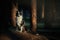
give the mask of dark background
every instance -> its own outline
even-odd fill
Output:
[[[45,10],[44,15],[44,19],[42,19],[41,15],[42,17],[42,0],[36,0],[37,4],[37,32],[48,37],[48,38],[52,40],[52,39],[55,40],[60,40],[60,0],[44,0],[44,12]],[[30,19],[31,14],[30,16],[31,12],[30,14],[31,10],[30,7],[31,9],[31,0],[19,0],[19,5],[20,7],[18,8],[22,8],[24,11],[24,19],[26,23],[25,25],[26,25],[29,30],[30,27],[30,22],[31,24]]]

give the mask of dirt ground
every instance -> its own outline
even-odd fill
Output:
[[[22,33],[19,32],[15,32],[17,33],[13,33],[15,34],[20,38],[17,40],[48,40],[45,36],[39,35],[34,35],[30,33],[26,32],[20,32]]]
[[[2,35],[0,35],[0,40],[11,40],[12,39],[12,40],[49,40],[45,36],[42,36],[42,35],[36,35],[28,32],[10,32],[11,33],[7,32],[7,35],[4,33]],[[8,34],[11,35],[11,37],[10,36],[8,36]],[[18,38],[16,39],[16,38]],[[12,34],[11,34],[12,33]],[[16,37],[15,37],[16,36]],[[12,38],[13,38],[13,39]]]

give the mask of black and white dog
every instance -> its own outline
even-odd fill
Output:
[[[17,28],[17,31],[22,32],[26,29],[24,28],[24,23],[25,23],[23,19],[23,10],[22,11],[18,11],[16,15],[16,24],[17,24],[17,27],[19,27]],[[18,30],[18,29],[20,29]]]
[[[22,11],[18,11],[17,9],[16,18],[16,27],[14,27],[10,26],[8,29],[13,32],[27,32],[25,31],[26,27],[25,29],[25,23],[23,19],[23,9]]]

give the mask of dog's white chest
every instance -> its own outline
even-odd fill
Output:
[[[22,15],[18,17],[17,18],[17,24],[19,27],[21,23],[23,18]]]
[[[18,12],[18,16],[16,16],[16,22],[20,30],[20,32],[22,32],[24,27],[23,28],[24,24],[22,25],[21,25],[23,21],[23,15],[19,13],[21,12]]]

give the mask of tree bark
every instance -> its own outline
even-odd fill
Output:
[[[42,18],[44,18],[44,0],[42,0]]]
[[[32,0],[31,2],[31,6],[32,10],[31,9],[32,13],[32,29],[30,29],[34,32],[36,32],[37,24],[36,13],[36,0]]]
[[[11,13],[11,22],[12,26],[16,27],[16,17],[17,7],[13,5]]]

